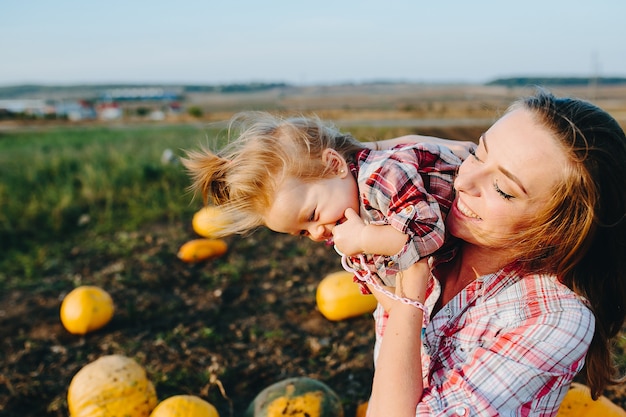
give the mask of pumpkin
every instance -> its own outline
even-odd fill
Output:
[[[278,417],[282,416],[303,417],[344,417],[341,400],[334,391],[322,382],[306,377],[296,377],[280,381],[262,390],[250,404],[244,417]]]
[[[367,414],[368,402],[365,402],[358,405],[356,411],[356,417],[366,417]]]
[[[226,242],[221,239],[208,239],[205,238],[201,239],[193,239],[183,244],[179,249],[177,256],[180,259],[185,262],[197,262],[221,256],[226,253],[228,247]]]
[[[157,398],[154,386],[148,378],[143,367],[131,358],[121,355],[108,355],[103,356],[81,368],[72,379],[68,389],[67,401],[71,417],[104,417],[113,416],[136,417],[147,417],[157,404]]]
[[[61,303],[60,314],[60,318],[63,325],[70,333],[83,335],[89,332],[99,329],[104,326],[112,319],[114,311],[114,304],[110,295],[104,290],[96,286],[81,286],[76,288],[66,295]]]
[[[190,395],[175,395],[164,400],[157,405],[150,415],[150,417],[220,417],[215,407],[208,402],[196,396]]]
[[[325,276],[318,285],[316,293],[316,301],[318,309],[328,320],[337,321],[373,312],[377,304],[376,298],[370,294],[365,295],[361,293],[360,286],[353,281],[353,274],[346,271],[338,271]]]
[[[228,223],[223,216],[223,211],[219,208],[215,206],[205,206],[195,213],[192,219],[192,226],[194,231],[199,235],[206,238],[213,238],[225,235],[222,232],[225,227]]]
[[[579,383],[572,383],[561,404],[556,416],[559,417],[626,417],[626,411],[611,401],[606,396],[600,396],[596,401],[592,400],[590,390],[587,386]]]

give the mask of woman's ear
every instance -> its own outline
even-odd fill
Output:
[[[344,157],[339,154],[335,149],[330,148],[326,148],[322,153],[322,160],[326,166],[327,170],[332,173],[342,178],[348,174],[348,166],[347,162]]]

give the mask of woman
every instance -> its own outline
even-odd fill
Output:
[[[432,278],[402,283],[404,297],[426,303],[432,321],[421,335],[422,311],[410,305],[393,300],[375,291],[388,313],[387,327],[378,354],[368,416],[554,416],[572,380],[586,363],[585,372],[594,396],[600,395],[605,385],[616,382],[615,367],[611,360],[610,343],[624,324],[626,305],[626,136],[615,120],[596,106],[578,99],[557,98],[543,91],[534,96],[519,101],[480,138],[479,144],[461,165],[454,183],[456,195],[445,226],[457,243],[447,257],[439,254],[433,261]]]

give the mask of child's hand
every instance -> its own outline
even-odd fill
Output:
[[[344,214],[346,220],[333,228],[333,241],[335,245],[340,252],[348,256],[352,256],[363,252],[360,236],[366,225],[357,213],[352,208],[347,208]]]

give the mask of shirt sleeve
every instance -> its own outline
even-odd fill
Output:
[[[441,208],[442,203],[447,209],[451,203],[453,172],[457,165],[443,164],[438,153],[419,147],[408,147],[401,149],[395,149],[387,152],[384,158],[380,158],[371,164],[367,178],[360,179],[362,199],[366,210],[378,210],[386,220],[386,223],[408,236],[407,243],[391,260],[397,263],[400,270],[404,270],[423,257],[431,254],[442,246],[445,232],[444,223],[444,213]],[[445,166],[445,170],[441,170],[441,165]]]

